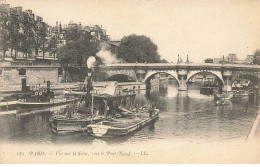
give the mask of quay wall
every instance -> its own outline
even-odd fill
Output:
[[[42,68],[35,68],[31,67],[23,68],[26,72],[25,75],[23,75],[19,74],[19,69],[22,69],[20,68],[15,67],[13,68],[1,68],[0,82],[0,86],[19,85],[21,85],[22,81],[22,79],[26,79],[26,82],[28,86],[32,86],[38,84],[45,84],[47,80],[51,82],[51,84],[55,84],[61,82],[62,76],[59,76],[57,68],[44,67]]]

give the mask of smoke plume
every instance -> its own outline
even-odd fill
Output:
[[[98,57],[104,64],[106,64],[121,63],[125,61],[116,58],[116,55],[112,54],[111,53],[111,52],[107,50],[103,47],[102,47],[99,52],[96,53],[96,55],[97,59],[93,56],[89,57],[87,61],[87,67],[90,68],[94,67],[96,63],[96,61],[98,61]]]
[[[108,64],[117,63],[119,62],[116,57],[117,56],[110,53],[112,52],[102,49],[95,55],[98,57],[102,60],[104,64]]]
[[[92,56],[88,58],[87,62],[87,66],[88,68],[92,68],[93,67],[96,60],[97,59],[93,56]]]

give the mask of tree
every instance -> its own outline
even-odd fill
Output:
[[[13,50],[15,51],[14,58],[15,60],[17,55],[19,44],[21,45],[22,40],[23,42],[22,36],[23,34],[18,31],[21,29],[22,23],[21,18],[14,12],[10,12],[10,15],[7,29],[9,33],[10,39],[10,45],[11,53],[11,57],[13,57]]]
[[[98,51],[98,44],[91,40],[91,36],[88,34],[81,34],[81,36],[79,39],[70,41],[66,43],[66,45],[60,48],[58,52],[58,60],[61,65],[68,73],[71,79],[73,80],[77,79],[75,77],[79,75],[80,75],[81,79],[86,77],[83,75],[86,74],[86,71],[82,71],[85,69],[87,63],[87,59],[91,56],[95,56]],[[80,69],[80,74],[79,72]]]
[[[8,20],[7,15],[6,17],[5,15],[1,17],[0,20],[0,50],[3,54],[3,60],[5,57],[6,51],[9,49],[10,45],[10,38],[8,30]]]
[[[142,35],[140,36],[133,34],[123,38],[117,52],[117,57],[124,60],[125,61],[130,63],[134,63],[138,62],[139,63],[146,63],[144,62],[151,63],[159,63],[160,61],[160,57],[157,50],[158,50],[157,45],[154,44],[150,38]]]
[[[21,47],[19,51],[23,52],[25,55],[27,60],[27,57],[32,55],[32,54],[35,50],[36,47],[38,50],[37,41],[37,37],[35,29],[35,22],[33,17],[31,17],[31,15],[25,12],[23,12],[23,18],[22,20],[24,40],[21,41]]]
[[[46,49],[47,51],[51,53],[55,56],[58,50],[57,46],[58,44],[58,40],[56,36],[55,35],[51,37],[47,43],[48,43],[48,45]]]
[[[253,64],[260,65],[260,50],[258,49],[257,49],[254,54]]]
[[[70,29],[66,31],[65,36],[66,41],[75,41],[81,37],[82,35],[82,34],[78,27],[71,27]]]
[[[33,29],[36,31],[34,31],[35,43],[35,53],[38,54],[39,49],[43,51],[43,60],[44,58],[44,54],[49,48],[47,37],[48,33],[47,35],[47,24],[43,22],[39,21],[35,21]]]

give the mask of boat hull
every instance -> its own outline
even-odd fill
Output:
[[[139,130],[150,123],[154,121],[158,118],[159,114],[159,112],[158,110],[155,114],[150,117],[143,119],[133,125],[126,127],[119,127],[121,128],[109,126],[103,125],[88,125],[87,130],[90,135],[99,138],[106,138],[120,136],[124,136],[129,134],[135,131]]]
[[[15,104],[18,106],[24,108],[40,107],[48,107],[62,105],[70,103],[74,101],[74,99],[69,100],[58,101],[54,102],[56,101],[52,102],[23,102],[19,101]]]
[[[56,133],[63,134],[67,133],[71,133],[87,131],[87,125],[89,125],[91,123],[96,123],[103,120],[103,118],[100,118],[92,119],[89,117],[85,116],[77,117],[73,116],[70,118],[64,115],[62,115],[58,117],[51,117],[50,122],[52,129],[53,132]]]

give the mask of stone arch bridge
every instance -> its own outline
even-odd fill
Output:
[[[113,76],[118,75],[125,75],[129,77],[135,81],[139,81],[145,83],[154,75],[160,73],[166,73],[170,75],[175,78],[178,84],[178,89],[183,91],[187,90],[187,84],[190,78],[195,75],[202,72],[206,72],[210,73],[214,75],[222,82],[224,91],[231,91],[231,86],[233,81],[241,75],[246,76],[251,76],[257,84],[259,84],[260,78],[260,66],[256,65],[227,64],[223,64],[203,63],[199,64],[191,63],[182,63],[178,64],[168,63],[125,63],[123,64],[106,64],[105,66],[95,67],[94,71],[95,70],[99,70],[99,79],[104,81]]]

